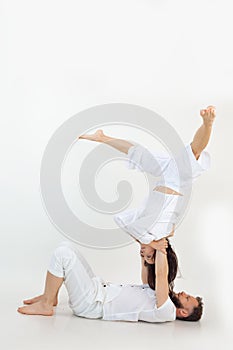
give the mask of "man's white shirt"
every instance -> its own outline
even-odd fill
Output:
[[[174,321],[176,318],[176,308],[175,306],[169,297],[163,305],[157,308],[155,291],[150,288],[148,284],[140,285],[124,285],[122,286],[111,284],[106,285],[106,298],[103,307],[103,320],[117,320],[132,321],[161,322]]]

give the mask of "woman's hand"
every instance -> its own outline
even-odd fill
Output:
[[[216,116],[216,110],[214,106],[209,106],[205,109],[203,109],[200,111],[200,115],[202,116],[204,124],[208,126],[211,126],[212,125],[214,120]]]
[[[155,241],[153,241],[148,245],[152,248],[156,250],[160,250],[162,253],[166,254],[166,248],[168,247],[168,243],[166,239],[167,238],[162,238],[162,239]]]

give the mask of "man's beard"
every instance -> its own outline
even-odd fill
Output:
[[[179,299],[178,298],[172,290],[169,294],[169,296],[173,303],[175,304],[176,308],[183,308],[183,306]]]

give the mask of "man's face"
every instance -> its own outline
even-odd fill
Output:
[[[187,310],[189,315],[190,314],[191,314],[194,308],[198,306],[198,302],[196,298],[187,294],[183,291],[179,293],[174,293],[174,294],[177,299],[179,305],[176,306],[179,308],[183,308]]]

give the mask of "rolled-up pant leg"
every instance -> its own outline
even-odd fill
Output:
[[[68,245],[59,245],[53,253],[49,264],[48,271],[55,276],[64,278],[64,283],[68,293],[69,299],[69,305],[75,315],[91,318],[98,318],[102,317],[102,303],[100,302],[104,297],[100,292],[104,293],[102,285],[98,279],[94,274],[91,268],[82,255],[78,251],[74,250]]]

